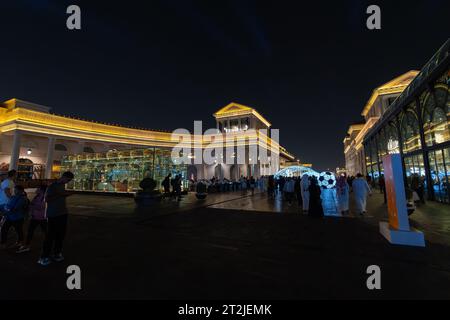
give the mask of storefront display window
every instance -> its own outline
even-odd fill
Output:
[[[397,129],[394,123],[390,123],[387,127],[386,130],[387,148],[387,152],[390,154],[396,154],[400,153],[399,143],[399,139]]]
[[[422,95],[423,111],[424,133],[427,146],[431,146],[449,141],[450,141],[449,124],[448,114],[446,113],[447,105],[448,88],[447,85],[437,84],[434,89],[434,92],[427,91]]]
[[[174,176],[181,173],[184,182],[186,179],[187,170],[186,165],[176,164],[171,160],[171,149],[155,148],[149,148],[147,149],[142,149],[123,151],[112,150],[105,153],[98,153],[68,156],[63,159],[61,166],[62,172],[67,171],[74,172],[75,178],[67,187],[69,190],[103,192],[132,193],[139,190],[139,183],[143,178],[148,177],[154,178],[159,188],[163,179],[170,173]]]

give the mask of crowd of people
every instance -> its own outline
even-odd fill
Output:
[[[250,191],[253,195],[256,190],[267,193],[270,198],[281,197],[282,201],[286,201],[290,207],[296,201],[303,212],[312,216],[323,216],[322,197],[322,191],[317,178],[312,175],[305,174],[301,177],[287,177],[263,176],[259,178],[241,176],[238,180],[229,180],[225,178],[221,178],[213,177],[212,179],[190,180],[190,191],[200,193],[212,193],[238,191],[242,191],[243,195]],[[346,177],[345,175],[338,177],[336,185],[336,193],[339,213],[344,215],[349,214],[349,207],[350,195],[353,191],[355,202],[355,212],[362,215],[366,213],[366,204],[367,198],[372,192],[367,180],[360,174],[355,177]]]
[[[313,216],[324,216],[323,201],[323,191],[319,184],[317,176],[305,174],[301,177],[295,177],[289,178],[281,177],[277,179],[269,178],[274,180],[274,188],[268,188],[268,193],[271,198],[277,193],[282,193],[282,197],[290,206],[294,198],[297,199],[299,208],[306,214]],[[370,186],[361,174],[356,177],[347,178],[345,175],[338,177],[336,184],[336,194],[337,210],[340,214],[345,215],[349,214],[350,193],[353,192],[355,201],[355,212],[362,215],[366,213],[366,204],[367,198],[372,192]]]
[[[30,251],[30,246],[36,229],[40,228],[44,235],[44,240],[42,244],[42,253],[38,263],[43,266],[47,266],[52,262],[62,262],[64,259],[62,252],[68,219],[68,212],[66,204],[66,198],[72,194],[65,189],[65,185],[73,179],[74,175],[70,172],[66,172],[56,181],[48,186],[43,185],[38,188],[32,201],[29,201],[28,196],[23,186],[15,183],[17,175],[16,170],[10,170],[0,185],[0,209],[1,219],[0,223],[1,243],[1,249],[7,249],[13,247],[18,254]],[[17,240],[14,245],[8,245],[8,236],[11,228],[13,228],[17,236]],[[26,238],[24,232],[25,223],[29,219]]]
[[[241,176],[238,180],[231,180],[224,178],[220,178],[214,177],[210,179],[202,179],[198,180],[194,179],[189,180],[189,190],[193,192],[198,190],[200,188],[203,190],[206,186],[206,193],[216,193],[236,191],[242,191],[243,194],[249,191],[254,195],[255,189],[260,188],[261,179],[256,179],[252,176],[248,177]]]

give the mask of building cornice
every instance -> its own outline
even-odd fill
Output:
[[[92,122],[16,107],[11,109],[4,108],[0,109],[0,132],[6,133],[19,130],[25,133],[32,133],[36,135],[47,136],[54,136],[64,138],[77,139],[140,146],[165,147],[172,148],[176,146],[183,146],[197,148],[219,148],[225,146],[227,142],[232,143],[236,146],[240,146],[257,145],[273,152],[278,153],[286,159],[294,159],[295,157],[288,152],[275,141],[260,131],[255,131],[237,132],[232,134],[202,135],[196,135],[172,133],[129,128]],[[183,141],[190,142],[183,145]]]
[[[379,97],[384,95],[397,94],[402,93],[419,73],[419,71],[413,70],[404,74],[373,90],[372,94],[369,100],[366,104],[362,112],[362,116],[366,117],[368,113]]]

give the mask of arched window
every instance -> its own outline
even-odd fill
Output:
[[[83,150],[84,153],[95,153],[95,152],[92,147],[84,147]]]
[[[387,151],[390,154],[396,154],[400,153],[398,132],[396,125],[394,122],[390,122],[386,128]]]
[[[427,91],[422,95],[421,99],[423,111],[424,134],[427,146],[431,146],[448,141],[449,137],[448,130],[448,121],[445,109],[446,109],[446,105],[448,90],[442,86],[436,86],[434,92]]]
[[[60,151],[67,152],[68,150],[66,146],[62,144],[55,144],[55,146],[54,150],[56,151]]]
[[[405,154],[419,149],[421,148],[420,134],[417,114],[414,110],[414,103],[410,107],[402,113],[401,120],[401,131],[403,143],[403,151]]]

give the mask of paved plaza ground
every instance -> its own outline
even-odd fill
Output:
[[[375,194],[369,201],[369,215],[365,217],[330,218],[318,219],[302,215],[295,204],[291,206],[279,200],[269,200],[265,194],[245,195],[238,193],[209,195],[207,202],[198,202],[191,193],[180,202],[167,201],[150,210],[136,211],[132,198],[94,195],[76,195],[69,199],[70,221],[65,250],[66,262],[43,268],[36,264],[43,236],[37,235],[31,252],[17,256],[12,250],[0,252],[0,299],[26,298],[37,299],[255,299],[414,299],[450,299],[450,208],[433,202],[421,207],[412,217],[412,223],[426,234],[428,248],[416,248],[392,246],[378,233],[378,222],[386,217],[386,209],[379,194]],[[73,292],[66,289],[66,269],[68,265],[79,265],[82,271],[82,290]],[[371,265],[380,265],[382,272],[382,291],[369,291],[366,286],[366,268]]]

